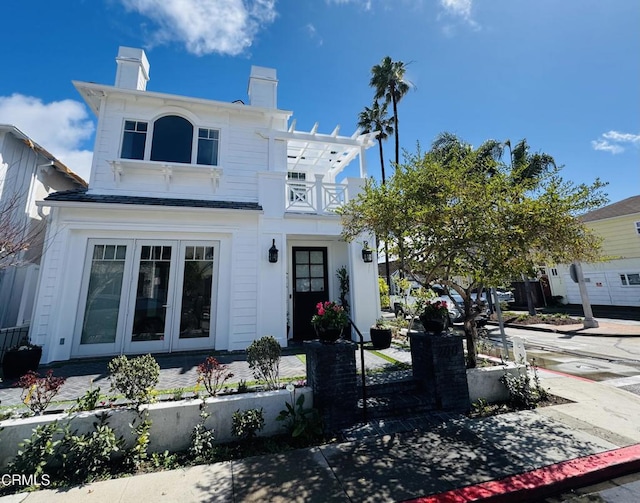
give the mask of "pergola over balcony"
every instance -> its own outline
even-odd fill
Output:
[[[360,134],[360,130],[356,130],[351,137],[339,136],[340,125],[336,127],[331,134],[322,134],[317,132],[318,126],[317,121],[310,132],[295,131],[296,120],[294,120],[288,130],[287,147],[288,171],[311,170],[329,175],[329,179],[334,179],[356,156],[360,155],[360,178],[367,178],[365,150],[373,145],[378,132]]]
[[[317,133],[318,123],[309,132],[295,131],[295,119],[286,131],[277,131],[259,132],[264,138],[286,142],[287,156],[286,170],[289,174],[285,186],[286,212],[321,214],[331,214],[348,200],[348,188],[346,184],[335,183],[337,176],[359,155],[360,178],[367,178],[365,150],[374,145],[378,132],[361,134],[358,129],[351,137],[339,135],[339,125],[329,134]]]
[[[373,146],[378,133],[377,131],[363,134],[358,130],[351,136],[339,136],[340,126],[336,126],[332,133],[328,134],[317,133],[318,125],[317,122],[309,133],[295,130],[296,122],[294,119],[287,131],[268,130],[259,132],[260,135],[271,140],[284,140],[287,144],[287,170],[312,172],[316,174],[322,174],[333,180],[358,155],[360,160],[360,178],[367,178],[365,150]]]

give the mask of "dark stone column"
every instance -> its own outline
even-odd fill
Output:
[[[451,334],[434,335],[430,333],[411,331],[409,334],[411,350],[413,374],[414,378],[418,383],[418,388],[433,405],[434,409],[456,411],[468,411],[470,406],[463,348],[462,337]]]
[[[326,429],[330,431],[354,424],[357,416],[357,404],[358,396],[355,357],[357,345],[350,341],[340,340],[333,344],[325,344],[318,341],[304,341],[306,359],[307,383],[313,390],[314,407],[320,411]]]

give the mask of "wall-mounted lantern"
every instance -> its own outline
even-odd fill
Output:
[[[362,250],[362,257],[364,262],[367,263],[371,263],[373,260],[372,251],[368,246],[368,242],[364,240],[364,246]]]
[[[279,250],[276,248],[275,243],[275,239],[273,239],[273,243],[268,252],[269,252],[269,262],[272,263],[277,263],[278,259],[278,254]]]

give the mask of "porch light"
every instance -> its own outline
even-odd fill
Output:
[[[364,262],[367,263],[371,263],[373,260],[372,254],[372,250],[368,248],[368,242],[364,240],[364,246],[362,250],[362,257]]]
[[[273,239],[273,243],[269,250],[269,262],[272,263],[277,263],[278,259],[278,254],[279,250],[276,248],[275,243],[275,239]]]

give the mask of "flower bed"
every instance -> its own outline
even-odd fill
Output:
[[[67,414],[63,413],[0,421],[0,469],[4,468],[17,453],[20,443],[31,437],[33,431],[37,426],[57,421],[63,424],[70,423],[72,429],[84,434],[91,431],[99,415],[108,413],[108,423],[118,436],[123,436],[127,447],[131,446],[134,440],[129,424],[138,416],[132,408],[114,408]],[[205,426],[214,430],[216,443],[223,443],[233,440],[231,429],[233,412],[251,409],[263,409],[265,425],[258,435],[263,436],[275,435],[283,432],[283,423],[275,420],[278,414],[292,398],[291,393],[286,390],[269,391],[218,396],[204,399],[209,414]],[[199,422],[202,399],[183,400],[142,405],[143,410],[147,408],[151,422],[149,452],[180,451],[188,448],[193,427]],[[296,389],[296,396],[305,395],[305,407],[312,407],[313,397],[312,390],[306,387]]]

